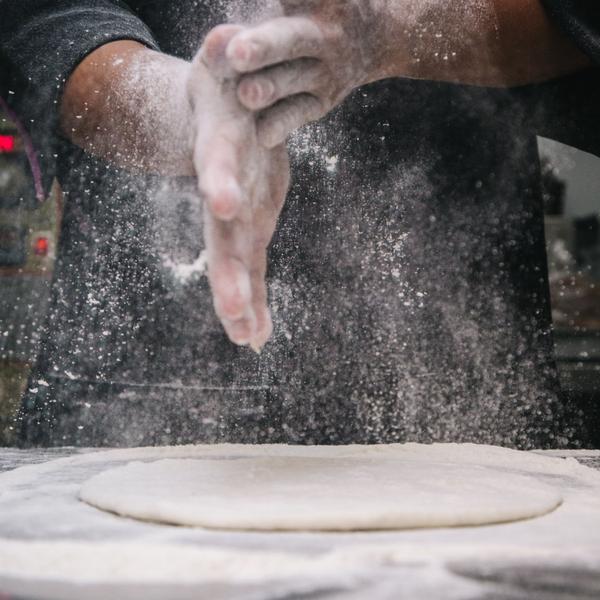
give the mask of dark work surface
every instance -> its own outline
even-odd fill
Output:
[[[596,599],[600,598],[600,573],[596,571],[579,567],[569,568],[554,568],[550,570],[543,567],[525,566],[515,563],[500,566],[480,565],[467,565],[463,564],[452,567],[453,572],[473,580],[479,581],[483,584],[497,584],[505,589],[498,592],[485,593],[473,600],[573,600]]]
[[[0,473],[24,466],[44,463],[49,461],[86,452],[89,450],[71,448],[51,449],[40,449],[24,451],[7,448],[0,448]]]

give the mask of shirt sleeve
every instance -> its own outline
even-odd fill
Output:
[[[33,139],[46,184],[54,172],[54,147],[57,136],[58,112],[60,97],[65,83],[78,64],[90,53],[106,43],[123,39],[138,41],[156,50],[158,46],[149,28],[133,13],[125,2],[116,0],[0,0],[0,67],[5,72],[0,92]]]
[[[599,0],[542,0],[548,12],[566,34],[571,37],[577,46],[595,62],[600,65],[600,11]]]

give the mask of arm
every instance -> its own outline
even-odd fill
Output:
[[[56,133],[58,129],[58,108],[64,82],[82,59],[97,47],[118,39],[131,39],[149,47],[155,47],[156,43],[150,31],[128,8],[126,3],[116,0],[0,0],[0,53],[2,61],[2,78],[5,83],[5,98],[26,128],[34,143],[41,166],[45,191],[48,191],[55,172],[56,144]]]
[[[90,153],[126,168],[169,175],[190,176],[194,174],[191,158],[191,139],[188,128],[192,120],[192,109],[186,94],[186,84],[191,71],[190,63],[151,50],[137,42],[124,40],[110,43],[100,47],[80,63],[66,83],[60,106],[60,124],[63,135]]]
[[[384,55],[382,70],[377,76],[402,76],[477,85],[505,87],[539,82],[571,73],[588,65],[589,61],[559,30],[547,15],[540,0],[472,0],[456,3],[437,0],[423,3],[413,0],[412,15],[397,21],[393,29],[404,26],[406,19],[417,27],[408,34],[404,50],[400,51],[387,42],[392,51]],[[418,8],[422,4],[430,5],[429,9]]]
[[[208,36],[194,64],[180,61],[149,49],[158,47],[152,33],[126,3],[116,0],[0,0],[0,55],[12,67],[5,73],[11,101],[33,133],[48,173],[52,173],[56,134],[60,127],[65,136],[89,152],[122,167],[171,175],[198,175],[205,214],[204,222],[210,280],[216,310],[233,342],[261,347],[271,333],[265,283],[266,250],[287,189],[288,168],[283,147],[268,153],[257,145],[254,117],[238,103],[233,85],[225,86],[219,63],[234,30],[217,30]]]
[[[270,336],[272,326],[267,304],[266,275],[266,252],[287,191],[289,169],[284,148],[265,151],[256,141],[254,116],[239,104],[234,86],[229,82],[225,68],[225,47],[238,28],[224,26],[210,33],[193,63],[188,63],[151,50],[135,42],[119,41],[100,47],[79,64],[66,84],[60,111],[62,133],[77,145],[122,167],[168,175],[197,175],[204,207],[204,234],[208,258],[208,272],[216,311],[232,342],[260,349]]]
[[[239,85],[239,97],[243,104],[253,110],[261,111],[261,139],[266,146],[277,143],[300,125],[323,116],[358,86],[387,77],[406,77],[487,86],[515,86],[559,76],[587,67],[589,62],[549,20],[539,0],[466,0],[459,2],[444,0],[332,0],[326,3],[307,0],[281,0],[286,15],[240,33],[229,46],[228,55],[233,67],[245,76]]]

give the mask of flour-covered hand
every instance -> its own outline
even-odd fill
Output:
[[[238,99],[248,109],[260,112],[258,123],[259,139],[267,147],[272,148],[282,143],[292,131],[307,123],[321,118],[339,103],[355,88],[377,78],[382,64],[385,45],[382,40],[385,27],[382,22],[379,4],[371,0],[334,0],[317,2],[308,0],[281,0],[285,15],[239,31],[233,38],[227,49],[227,57],[232,68],[243,75],[238,86]]]
[[[240,104],[236,94],[237,81],[227,69],[225,55],[227,44],[241,28],[227,25],[214,29],[207,37],[193,64],[188,84],[188,94],[193,108],[194,164],[205,209],[205,240],[208,257],[208,272],[216,312],[231,340],[238,345],[250,345],[257,350],[265,344],[272,332],[272,324],[267,302],[266,276],[267,250],[288,189],[289,167],[287,152],[283,146],[267,150],[257,142],[256,116]]]

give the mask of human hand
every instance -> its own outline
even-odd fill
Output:
[[[194,164],[204,205],[205,221],[204,231],[208,260],[208,273],[216,311],[231,341],[239,345],[249,345],[259,352],[272,334],[272,323],[267,303],[266,275],[267,251],[289,186],[289,164],[286,148],[278,144],[267,150],[258,143],[255,115],[241,105],[237,97],[237,81],[227,68],[225,54],[228,43],[242,28],[225,24],[216,28],[209,34],[193,63],[188,82],[188,92],[194,115]]]
[[[259,140],[266,148],[273,148],[283,143],[291,132],[303,125],[322,117],[338,104],[355,88],[379,77],[384,61],[385,45],[382,41],[385,27],[381,11],[373,0],[280,0],[286,16],[272,19],[261,24],[238,31],[227,47],[228,65],[242,75],[238,87],[238,99],[248,110],[260,112],[257,123]]]

